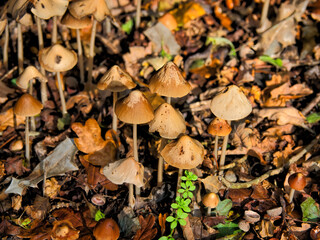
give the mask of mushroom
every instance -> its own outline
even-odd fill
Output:
[[[120,230],[118,225],[114,220],[110,218],[105,218],[107,219],[102,219],[98,222],[93,231],[93,234],[96,240],[116,240],[119,238],[120,234]]]
[[[222,137],[229,135],[232,129],[231,127],[226,120],[216,117],[210,123],[208,127],[207,132],[215,137],[214,156],[217,161],[218,159],[218,146],[219,136],[224,136]]]
[[[58,80],[59,90],[60,100],[61,98],[62,111],[63,115],[66,115],[67,113],[65,100],[63,92],[62,84],[62,80],[60,74],[60,72],[67,71],[71,69],[76,65],[77,61],[77,55],[73,50],[69,50],[58,44],[53,45],[53,46],[40,50],[39,55],[39,61],[42,66],[48,71],[53,72],[55,72]]]
[[[87,89],[91,89],[92,87],[92,72],[93,66],[94,50],[96,31],[97,21],[102,22],[106,17],[111,15],[110,11],[107,5],[105,0],[75,0],[77,1],[72,1],[69,6],[69,10],[71,14],[75,17],[80,19],[81,18],[89,15],[93,15],[93,21],[91,35],[88,64],[88,74]]]
[[[67,11],[61,20],[61,23],[71,29],[75,29],[76,30],[77,40],[77,45],[79,61],[80,77],[81,83],[83,84],[85,83],[84,76],[83,56],[80,34],[80,29],[87,27],[91,24],[91,19],[87,16],[78,19],[74,17]]]
[[[7,22],[7,18],[5,18],[0,20],[1,30],[1,34],[0,34],[1,36],[4,30],[4,36],[3,53],[3,64],[6,71],[8,70],[8,55],[9,37],[9,28]]]
[[[53,228],[51,234],[51,239],[54,240],[64,240],[66,239],[71,240],[75,240],[79,238],[79,233],[80,231],[74,228],[72,224],[69,220],[65,220],[59,221],[58,220],[53,222]]]
[[[21,96],[14,106],[13,110],[16,115],[23,116],[26,118],[25,123],[25,147],[26,165],[30,167],[30,156],[29,135],[29,117],[32,116],[38,115],[43,107],[43,105],[31,95],[27,93],[25,93],[25,94]]]
[[[175,139],[181,134],[185,133],[186,129],[186,125],[184,119],[182,115],[178,110],[174,109],[171,105],[167,103],[163,103],[156,109],[154,118],[149,124],[149,131],[152,132],[158,131],[161,137],[167,139]],[[163,159],[161,156],[158,161],[158,174],[157,181],[159,187],[162,184],[163,178]],[[165,141],[162,139],[161,142],[160,151],[164,147]]]
[[[112,92],[113,92],[113,109],[115,108],[115,104],[118,98],[118,92],[122,92],[128,89],[132,89],[132,88],[136,87],[136,85],[133,81],[130,75],[121,69],[118,65],[114,65],[114,66],[110,68],[110,70],[105,73],[102,77],[98,83],[97,88],[101,90],[108,90]],[[117,132],[117,116],[114,112],[113,114],[113,118],[112,127],[115,132]]]
[[[302,173],[298,172],[298,173],[291,174],[288,180],[289,185],[291,189],[290,190],[289,199],[289,203],[292,203],[295,191],[295,190],[299,191],[303,190],[307,183],[306,178]]]
[[[211,110],[215,116],[223,119],[229,121],[230,126],[232,120],[238,120],[242,119],[246,117],[251,113],[252,109],[251,104],[239,87],[235,86],[236,85],[232,85],[227,87],[220,92],[212,99],[210,107]],[[220,159],[220,166],[223,166],[225,162],[225,157],[228,140],[228,135],[224,137],[221,156]],[[223,173],[221,170],[219,174]]]
[[[219,203],[219,197],[216,193],[212,192],[211,193],[207,193],[202,199],[202,203],[207,207],[207,216],[210,216],[211,214],[211,212],[212,208],[216,208]]]

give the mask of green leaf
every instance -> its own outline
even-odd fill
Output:
[[[184,205],[187,206],[191,203],[191,199],[187,199],[184,201]]]
[[[121,25],[121,29],[129,35],[131,33],[133,26],[133,19],[129,19],[127,22]]]
[[[15,86],[18,86],[16,84],[17,78],[13,78],[12,80],[11,78],[11,84]]]
[[[306,120],[309,121],[307,122],[312,124],[314,123],[318,123],[316,122],[320,121],[320,113],[313,113],[311,114],[306,117]]]
[[[172,222],[176,219],[172,216],[168,216],[166,219],[167,222]]]
[[[176,203],[172,203],[171,206],[173,209],[176,209],[180,206]]]
[[[277,67],[281,68],[283,65],[282,60],[280,58],[274,59],[269,56],[265,55],[261,56],[258,58],[263,61],[271,64],[275,66],[276,67]]]
[[[184,219],[180,219],[178,220],[180,225],[183,226],[187,225],[186,224],[186,220]]]
[[[175,200],[176,200],[177,203],[181,201],[181,197],[179,196],[177,196]]]
[[[238,225],[238,224],[231,222],[226,221],[226,223],[224,224],[220,223],[213,228],[217,228],[219,232],[219,234],[217,234],[216,238],[218,238],[226,236],[233,234],[234,234],[235,231],[239,230]]]
[[[178,189],[178,193],[183,193],[187,190],[184,189]]]
[[[184,197],[182,198],[187,198],[188,196],[188,192],[184,192],[182,196]]]
[[[162,237],[157,240],[168,240],[168,237],[166,236],[162,236]]]
[[[19,225],[25,229],[29,229],[31,227],[27,226],[31,223],[31,219],[29,218],[24,219],[22,222],[21,221]]]
[[[182,212],[180,216],[179,217],[180,219],[184,219],[188,217],[188,214],[183,212]]]
[[[192,64],[191,63],[190,70],[199,68],[205,65],[205,61],[202,59],[197,59],[199,60],[195,60]]]
[[[301,207],[303,215],[303,221],[313,221],[319,218],[320,218],[320,212],[319,208],[316,204],[316,201],[312,198],[311,197],[307,199],[301,204]]]
[[[164,58],[167,58],[169,61],[173,59],[173,56],[168,53],[163,49],[162,49],[160,53],[160,56]]]
[[[226,199],[224,200],[219,202],[215,210],[216,213],[221,216],[228,216],[228,214],[232,207],[232,200],[228,199]]]
[[[189,191],[194,191],[196,187],[193,185],[191,187],[190,185]]]
[[[186,181],[187,179],[184,175],[183,177],[182,175],[181,180]]]
[[[172,237],[170,237],[169,240],[176,240]]]
[[[234,46],[232,42],[229,40],[225,38],[221,37],[207,37],[206,43],[204,44],[209,45],[211,42],[214,48],[217,48],[219,46],[230,46],[230,49],[229,56],[234,57],[236,57],[236,51]]]
[[[94,219],[96,220],[94,221],[99,221],[100,219],[104,219],[105,218],[105,214],[103,213],[99,210],[95,213]]]
[[[71,118],[69,114],[64,115],[61,119],[60,117],[58,120],[57,125],[58,130],[60,130],[60,131],[64,129],[65,126],[70,124],[71,122]]]
[[[189,198],[193,198],[193,196],[194,196],[192,192],[188,192],[188,196]]]
[[[183,209],[183,211],[187,212],[191,212],[191,209],[187,206],[185,206],[181,209]]]
[[[181,187],[185,189],[186,187],[186,183],[181,182]]]
[[[175,229],[177,226],[177,221],[176,220],[174,221],[170,224],[170,228],[173,229]]]

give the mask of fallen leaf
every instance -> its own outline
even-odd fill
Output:
[[[230,198],[235,206],[241,206],[239,205],[243,202],[242,201],[249,198],[252,192],[252,190],[250,189],[229,189],[226,195],[226,198]]]
[[[76,105],[79,112],[81,111],[83,114],[87,114],[91,111],[92,107],[92,102],[90,101],[90,97],[88,93],[85,91],[83,92],[79,92],[77,95],[70,97],[66,104],[66,108],[69,109],[73,108]]]
[[[26,213],[33,219],[41,220],[44,219],[50,208],[49,198],[48,200],[48,198],[37,195],[32,205],[25,208]]]
[[[159,224],[161,228],[161,235],[164,235],[166,228],[166,219],[168,215],[168,213],[161,214],[161,212],[158,217]]]
[[[193,233],[193,229],[191,228],[190,219],[189,221],[189,216],[185,218],[186,224],[183,226],[180,227],[182,228],[183,232],[184,239],[189,240],[195,240],[194,234]]]
[[[0,113],[0,131],[4,131],[8,126],[14,127],[14,117],[13,108],[9,108],[7,111]],[[25,123],[25,117],[19,116],[18,115],[16,116],[17,126],[18,126]]]
[[[199,178],[200,181],[204,184],[205,188],[207,191],[217,193],[221,188],[222,190],[223,186],[218,177],[219,176],[212,176],[212,175],[203,179]]]
[[[24,166],[23,165],[23,159],[19,156],[14,156],[16,157],[11,157],[7,158],[7,159],[4,164],[5,169],[7,174],[11,174],[15,173],[19,176],[23,175],[24,173],[30,171]]]
[[[151,214],[149,214],[146,218],[145,220],[142,215],[139,215],[140,228],[136,233],[133,239],[136,240],[149,240],[153,239],[156,235],[157,233],[157,229],[155,228],[153,228],[155,221],[155,217]]]
[[[103,148],[93,153],[89,154],[88,161],[92,164],[94,165],[103,167],[108,164],[115,161],[116,160],[117,150],[117,149],[114,144],[110,141],[108,142],[107,142]]]
[[[199,3],[191,1],[189,1],[187,2],[181,3],[178,7],[171,11],[170,12],[174,17],[176,20],[178,24],[178,26],[183,26],[187,24],[188,22],[197,18],[199,18],[206,14],[206,12],[205,10]]]
[[[214,13],[216,17],[220,20],[221,25],[226,28],[230,31],[232,31],[232,27],[231,26],[232,22],[229,17],[228,17],[226,13],[223,13],[223,11],[219,5],[216,5],[214,9]]]

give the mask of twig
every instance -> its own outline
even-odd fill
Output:
[[[270,170],[264,174],[257,178],[247,182],[243,183],[231,183],[221,176],[220,175],[220,179],[224,185],[228,188],[234,189],[247,188],[251,187],[252,185],[257,184],[270,177],[271,176],[276,175],[280,173],[287,167],[296,162],[308,152],[312,149],[314,145],[316,145],[319,141],[319,139],[320,135],[318,135],[310,144],[305,147],[297,154],[289,159],[289,160],[285,165],[281,167],[276,169]]]
[[[7,78],[9,75],[13,74],[13,72],[17,70],[18,66],[13,67],[11,70],[10,70],[3,76],[2,77],[0,80],[0,82]]]
[[[320,101],[320,93],[318,93],[314,99],[300,112],[304,115],[307,115]]]
[[[14,135],[11,137],[0,146],[0,150],[2,148],[11,141],[17,137],[16,133],[15,135]]]
[[[222,166],[218,169],[223,170],[224,170],[236,167],[236,165],[237,165],[246,161],[247,159],[247,155],[243,156],[242,158],[238,159],[235,161],[231,163],[224,166]]]

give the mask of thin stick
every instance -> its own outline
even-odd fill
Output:
[[[269,6],[270,0],[265,0],[264,3],[261,15],[260,24],[261,27],[265,21],[266,21],[269,8]]]
[[[80,33],[80,29],[76,29],[77,40],[77,44],[79,60],[80,77],[80,80],[83,85],[85,83],[84,72],[83,58],[83,54],[81,40]]]
[[[36,129],[35,119],[34,116],[31,116],[30,119],[31,130],[33,133]],[[33,79],[29,81],[29,88],[28,90],[30,95],[32,95],[33,91]]]
[[[52,42],[52,46],[53,45],[57,43],[57,16],[53,16],[52,18],[53,22],[52,33],[52,40],[51,38]]]
[[[29,143],[30,145],[29,138],[29,117],[26,117],[25,124],[25,156],[26,160],[25,164],[28,168],[30,165],[30,147]]]
[[[60,72],[56,72],[57,76],[58,83],[58,87],[60,98],[62,109],[62,113],[64,117],[67,114],[66,105],[65,99],[63,91],[62,78],[61,80]]]
[[[8,54],[9,38],[9,32],[8,21],[5,27],[5,39],[3,49],[3,63],[6,71],[7,69],[8,71]]]
[[[91,90],[92,86],[92,72],[93,68],[94,50],[95,44],[96,28],[97,22],[94,18],[92,27],[90,43],[89,53],[88,66],[88,80],[86,88],[89,90]]]
[[[138,29],[140,25],[141,19],[141,0],[139,0],[137,1],[136,16],[136,29]]]
[[[163,157],[159,154],[158,165],[158,169],[157,182],[157,186],[161,186],[163,182],[163,167],[164,161]],[[166,144],[166,139],[162,138],[161,139],[159,150],[160,153],[161,151],[165,146]]]
[[[222,150],[220,158],[219,168],[221,166],[224,166],[225,162],[226,152],[227,146],[229,135],[225,136],[224,135],[223,141]],[[221,171],[219,171],[219,175],[222,175],[223,174],[223,170]],[[228,121],[229,125],[231,125],[231,121]]]
[[[18,21],[17,23],[18,35],[18,45],[17,43],[18,47],[18,67],[19,73],[20,75],[23,71],[23,58],[24,60],[23,51],[23,41],[22,34],[21,25]]]
[[[36,20],[37,27],[38,39],[39,50],[43,49],[44,45],[43,40],[43,36],[41,23],[41,19],[39,17],[35,16]]]
[[[133,184],[129,184],[128,189],[129,187],[129,195],[128,199],[129,205],[131,208],[134,208],[135,202],[133,191]]]
[[[218,146],[219,136],[216,135],[215,138],[214,152],[214,156],[217,162],[218,160]]]
[[[314,99],[300,112],[304,115],[307,115],[320,101],[320,93],[318,93]]]
[[[117,134],[117,120],[118,122],[117,116],[114,111],[116,102],[117,102],[118,97],[118,93],[117,92],[113,92],[113,119],[112,124],[112,128]]]
[[[134,158],[138,163],[139,161],[138,155],[137,140],[137,124],[133,124],[133,146]],[[135,188],[136,193],[136,197],[139,197],[140,195],[140,188],[138,187]]]

